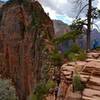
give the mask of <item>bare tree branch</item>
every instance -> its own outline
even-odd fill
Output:
[[[77,20],[80,14],[84,9],[84,8],[88,6],[88,4],[87,4],[83,7],[82,8],[78,13],[76,17]]]

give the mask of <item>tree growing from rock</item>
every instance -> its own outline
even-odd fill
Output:
[[[88,52],[90,50],[90,46],[91,38],[90,39],[91,33],[91,25],[93,24],[95,24],[91,21],[98,18],[100,14],[100,10],[96,9],[98,8],[93,7],[93,6],[92,2],[95,0],[74,0],[79,6],[80,4],[80,9],[76,17],[76,21],[77,20],[83,10],[87,7],[87,12],[86,17],[88,17],[84,20],[82,21],[81,26],[84,25],[88,26],[87,27],[87,33],[86,31],[87,35],[87,39],[86,39],[87,41],[86,46],[88,47],[86,48]],[[82,1],[88,2],[84,5],[84,3],[82,7],[81,8],[82,3],[84,2]],[[84,21],[84,23],[82,22]]]

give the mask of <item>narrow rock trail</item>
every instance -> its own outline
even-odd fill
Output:
[[[65,77],[66,79],[67,84],[65,84],[71,86],[72,77],[72,73],[76,70],[78,70],[80,74],[82,82],[84,82],[86,85],[86,87],[83,92],[82,95],[79,93],[74,93],[70,90],[68,90],[66,94],[66,98],[63,100],[100,100],[100,52],[90,52],[92,53],[88,53],[87,56],[88,56],[86,60],[87,61],[68,62],[70,63],[68,63],[63,65],[61,69],[62,75],[62,77]]]
[[[59,87],[60,89],[60,93],[62,95],[57,97],[59,98],[55,99],[55,97],[53,96],[47,99],[48,100],[100,100],[100,52],[91,52],[87,54],[87,59],[85,61],[69,62],[65,64],[61,67],[61,82]],[[80,76],[83,83],[85,83],[86,86],[82,93],[78,92],[73,92],[72,84],[72,80],[73,74],[76,70],[80,73]]]

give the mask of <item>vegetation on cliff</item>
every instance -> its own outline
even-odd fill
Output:
[[[12,85],[10,80],[2,79],[0,79],[0,100],[18,100],[18,97],[16,95],[16,91],[14,86]]]

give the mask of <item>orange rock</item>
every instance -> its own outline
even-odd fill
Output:
[[[53,24],[49,17],[46,14],[41,6],[37,1],[31,2],[29,0],[29,4],[26,5],[28,6],[23,6],[19,4],[18,4],[17,0],[13,0],[12,2],[8,3],[2,6],[3,12],[0,29],[0,42],[1,40],[3,45],[0,49],[0,53],[4,54],[3,55],[5,65],[2,64],[2,68],[0,68],[0,70],[2,77],[11,78],[15,86],[20,100],[26,100],[26,98],[32,91],[32,90],[40,80],[41,76],[42,60],[45,61],[44,57],[42,55],[41,57],[43,47],[41,48],[44,43],[43,42],[44,39],[51,39],[54,33],[53,26]],[[32,25],[32,20],[38,22],[38,26],[35,26],[36,22],[34,25]],[[46,33],[49,34],[42,37],[41,36],[43,35],[42,34]],[[36,15],[35,16],[35,18],[32,17],[32,14]],[[40,40],[39,37],[41,37],[41,38]]]

